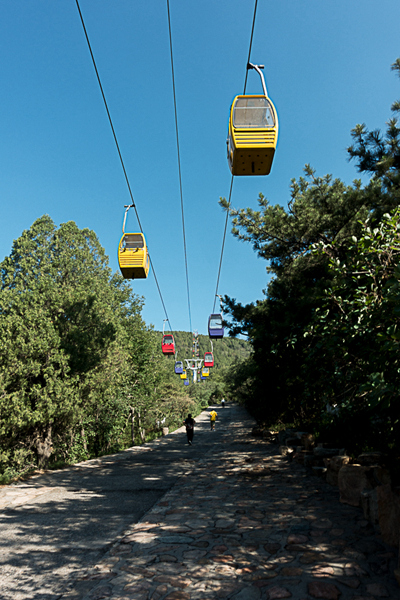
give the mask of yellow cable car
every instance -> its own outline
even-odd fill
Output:
[[[208,367],[202,367],[201,374],[204,377],[208,377],[210,373],[210,371]]]
[[[269,175],[278,139],[278,119],[275,107],[268,96],[263,74],[260,69],[265,67],[261,65],[253,65],[249,63],[247,68],[256,70],[260,74],[264,95],[244,95],[236,96],[231,106],[227,144],[228,160],[229,166],[233,175]]]
[[[123,234],[118,247],[118,261],[121,272],[125,279],[144,278],[148,276],[150,260],[145,238],[144,234],[140,233],[124,233],[127,212],[131,206],[127,206],[126,208],[123,226]]]
[[[187,379],[187,374],[186,370],[182,370],[184,371],[180,374],[180,378],[183,379]]]

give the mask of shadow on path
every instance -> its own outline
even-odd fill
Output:
[[[134,526],[129,528],[95,567],[79,574],[62,596],[62,600],[201,600],[212,599],[231,600],[274,600],[284,598],[296,600],[359,600],[400,599],[399,589],[393,575],[397,552],[382,543],[359,509],[340,504],[338,490],[312,475],[310,471],[277,455],[277,447],[250,437],[250,424],[243,410],[243,419],[232,420],[227,434],[221,436],[218,447],[200,459],[191,473],[180,479],[168,493]]]
[[[312,475],[308,470],[277,455],[277,447],[250,435],[253,421],[241,407],[231,406],[218,411],[220,419],[215,431],[210,431],[206,412],[198,417],[193,446],[187,446],[184,430],[141,448],[82,464],[73,469],[37,478],[32,484],[12,487],[24,489],[25,498],[29,496],[29,488],[48,491],[19,507],[5,509],[2,515],[2,525],[8,533],[1,542],[2,574],[2,599],[121,600],[272,600],[284,598],[295,600],[399,600],[400,594],[393,573],[398,553],[383,544],[359,509],[340,504],[338,490]]]
[[[137,522],[175,483],[183,475],[192,469],[203,456],[218,446],[227,427],[234,424],[236,411],[225,408],[223,417],[216,432],[209,432],[207,412],[198,416],[193,447],[187,446],[184,428],[160,440],[111,456],[89,461],[58,472],[48,472],[23,483],[0,489],[0,523],[2,534],[0,540],[1,598],[9,598],[13,600],[39,598],[44,600],[58,597],[61,584],[65,586],[65,578],[75,571],[79,571],[98,561],[127,527]]]

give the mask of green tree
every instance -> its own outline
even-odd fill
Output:
[[[117,338],[120,314],[126,303],[132,300],[130,291],[120,277],[113,277],[107,263],[107,258],[94,233],[88,230],[79,230],[73,222],[67,222],[57,230],[49,216],[44,216],[38,220],[14,242],[11,254],[1,262],[0,319],[0,408],[1,425],[0,434],[3,461],[13,459],[35,463],[35,458],[39,467],[47,466],[52,451],[54,439],[79,424],[83,427],[83,417],[90,404],[98,400],[99,386],[103,393],[111,384],[100,367]]]
[[[244,306],[226,296],[224,300],[224,310],[231,316],[231,333],[247,335],[253,347],[252,359],[248,366],[249,378],[246,387],[248,391],[247,405],[258,418],[268,418],[274,420],[285,414],[287,419],[306,418],[305,406],[301,400],[305,383],[303,375],[303,348],[305,344],[302,333],[305,327],[309,323],[320,296],[330,279],[327,256],[317,256],[310,251],[310,245],[321,241],[338,240],[335,250],[339,255],[352,235],[359,231],[360,226],[358,221],[368,214],[363,198],[360,181],[356,181],[351,187],[329,176],[318,178],[310,167],[306,167],[306,177],[292,182],[291,197],[287,210],[279,206],[271,206],[263,196],[259,197],[260,211],[230,209],[234,227],[233,234],[243,241],[250,241],[259,256],[269,261],[267,271],[273,276],[267,288],[265,300]],[[226,202],[221,200],[222,207],[228,209]]]
[[[155,435],[164,427],[174,427],[180,425],[184,414],[187,410],[195,412],[194,407],[183,387],[180,378],[175,375],[173,357],[165,357],[161,354],[160,337],[159,333],[147,329],[135,334],[130,326],[128,330],[127,343],[129,350],[129,368],[127,372],[126,383],[127,395],[130,400],[131,438],[132,443],[143,443],[149,435]]]
[[[400,99],[393,103],[391,108],[393,115],[387,124],[386,132],[383,136],[380,130],[369,131],[365,124],[359,124],[351,131],[354,142],[348,149],[349,157],[355,161],[360,172],[371,174],[373,183],[377,180],[379,184],[374,191],[378,190],[379,203],[384,205],[387,209],[394,208],[399,204],[400,198],[399,194],[400,188],[400,131],[397,116],[400,112]],[[392,69],[400,78],[400,57],[392,64]]]
[[[331,356],[322,352],[318,345],[321,341],[313,338],[309,325],[323,302],[325,289],[330,289],[337,274],[331,269],[332,261],[343,261],[354,236],[358,239],[363,231],[363,224],[368,220],[372,227],[378,226],[384,214],[399,204],[399,130],[396,117],[389,121],[385,137],[378,132],[369,132],[365,126],[357,126],[352,133],[355,144],[349,148],[349,157],[358,161],[358,170],[372,174],[371,180],[364,188],[357,179],[350,187],[330,176],[316,177],[310,166],[305,167],[305,177],[292,181],[291,196],[287,210],[278,205],[273,206],[260,194],[258,211],[247,209],[236,210],[229,207],[225,199],[221,199],[221,206],[230,212],[233,222],[233,234],[239,239],[251,243],[258,255],[268,261],[267,271],[272,277],[265,292],[266,299],[244,306],[226,296],[224,300],[225,310],[231,317],[231,333],[248,335],[253,349],[252,357],[235,374],[237,384],[246,398],[247,405],[258,418],[297,420],[305,421],[313,418],[323,410],[322,398],[336,394]],[[311,247],[323,244],[327,252],[313,253]],[[314,347],[313,362],[305,360],[310,349]],[[400,59],[392,67],[400,74]],[[396,113],[400,106],[398,102],[391,107]],[[330,390],[326,390],[327,380],[333,384]]]
[[[343,260],[330,258],[330,268],[333,275],[332,284],[326,291],[320,307],[316,312],[309,331],[312,341],[305,357],[305,369],[309,374],[314,368],[314,364],[324,362],[324,385],[320,390],[320,396],[325,402],[336,405],[336,416],[329,419],[339,425],[346,436],[351,431],[350,445],[365,444],[385,450],[392,448],[399,450],[400,418],[400,357],[400,211],[398,207],[393,213],[384,215],[380,224],[372,228],[366,223],[359,237],[354,239]],[[321,244],[316,247],[315,252],[332,254],[332,245]]]

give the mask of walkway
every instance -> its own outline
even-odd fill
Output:
[[[203,413],[198,419],[197,447],[195,451],[185,444],[185,434],[182,430],[143,446],[131,448],[118,454],[87,461],[59,471],[50,471],[15,485],[0,487],[0,600],[55,600],[59,597],[69,578],[99,561],[126,529],[141,519],[186,472],[194,469],[197,461],[218,446],[219,440],[209,434],[207,414]],[[230,422],[228,410],[225,421]]]
[[[129,528],[100,562],[88,572],[81,574],[62,599],[97,600],[108,598],[112,600],[177,600],[224,599],[247,600],[292,598],[296,600],[319,598],[327,600],[377,600],[381,598],[400,599],[400,590],[392,573],[396,565],[397,553],[380,542],[360,510],[338,503],[338,491],[311,475],[302,467],[275,455],[276,447],[249,436],[250,423],[243,410],[237,407],[228,407],[220,412],[219,430],[208,434],[219,437],[219,447],[199,462],[194,470],[181,479],[137,524]],[[231,423],[228,431],[222,426],[231,410]]]
[[[249,435],[253,422],[241,407],[230,406],[218,411],[220,419],[214,432],[209,431],[204,412],[198,420],[200,424],[195,433],[193,446],[184,445],[183,431],[139,450],[136,454],[159,456],[172,453],[160,468],[165,470],[179,468],[181,476],[170,487],[136,523],[135,514],[110,546],[104,545],[103,558],[88,561],[91,565],[80,567],[73,558],[80,548],[71,543],[70,556],[75,569],[59,573],[59,584],[63,583],[65,589],[57,594],[38,590],[25,598],[75,600],[191,600],[216,599],[253,600],[289,598],[296,600],[324,599],[329,600],[400,600],[400,590],[393,575],[397,562],[397,552],[383,544],[358,509],[338,503],[338,490],[316,478],[303,468],[276,455],[277,447]],[[108,519],[102,521],[104,537],[110,539]],[[90,508],[96,504],[93,498],[84,517],[91,521]],[[111,468],[109,462],[117,456],[107,458],[106,471]],[[0,598],[24,598],[16,594]],[[153,471],[149,469],[148,478],[153,477]]]

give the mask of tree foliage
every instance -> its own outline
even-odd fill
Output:
[[[374,436],[374,446],[395,447],[400,431],[400,364],[399,359],[400,325],[400,210],[398,207],[393,213],[384,215],[378,226],[372,228],[368,223],[364,224],[359,238],[354,237],[343,260],[330,258],[330,268],[333,275],[332,284],[326,291],[306,334],[312,339],[305,358],[305,371],[312,373],[315,364],[322,366],[323,380],[319,377],[320,398],[327,402],[332,402],[332,390],[336,408],[334,414],[339,416],[343,427],[348,431],[357,422],[367,422],[367,427]],[[315,248],[315,252],[331,254],[333,244],[325,245],[321,244]]]

